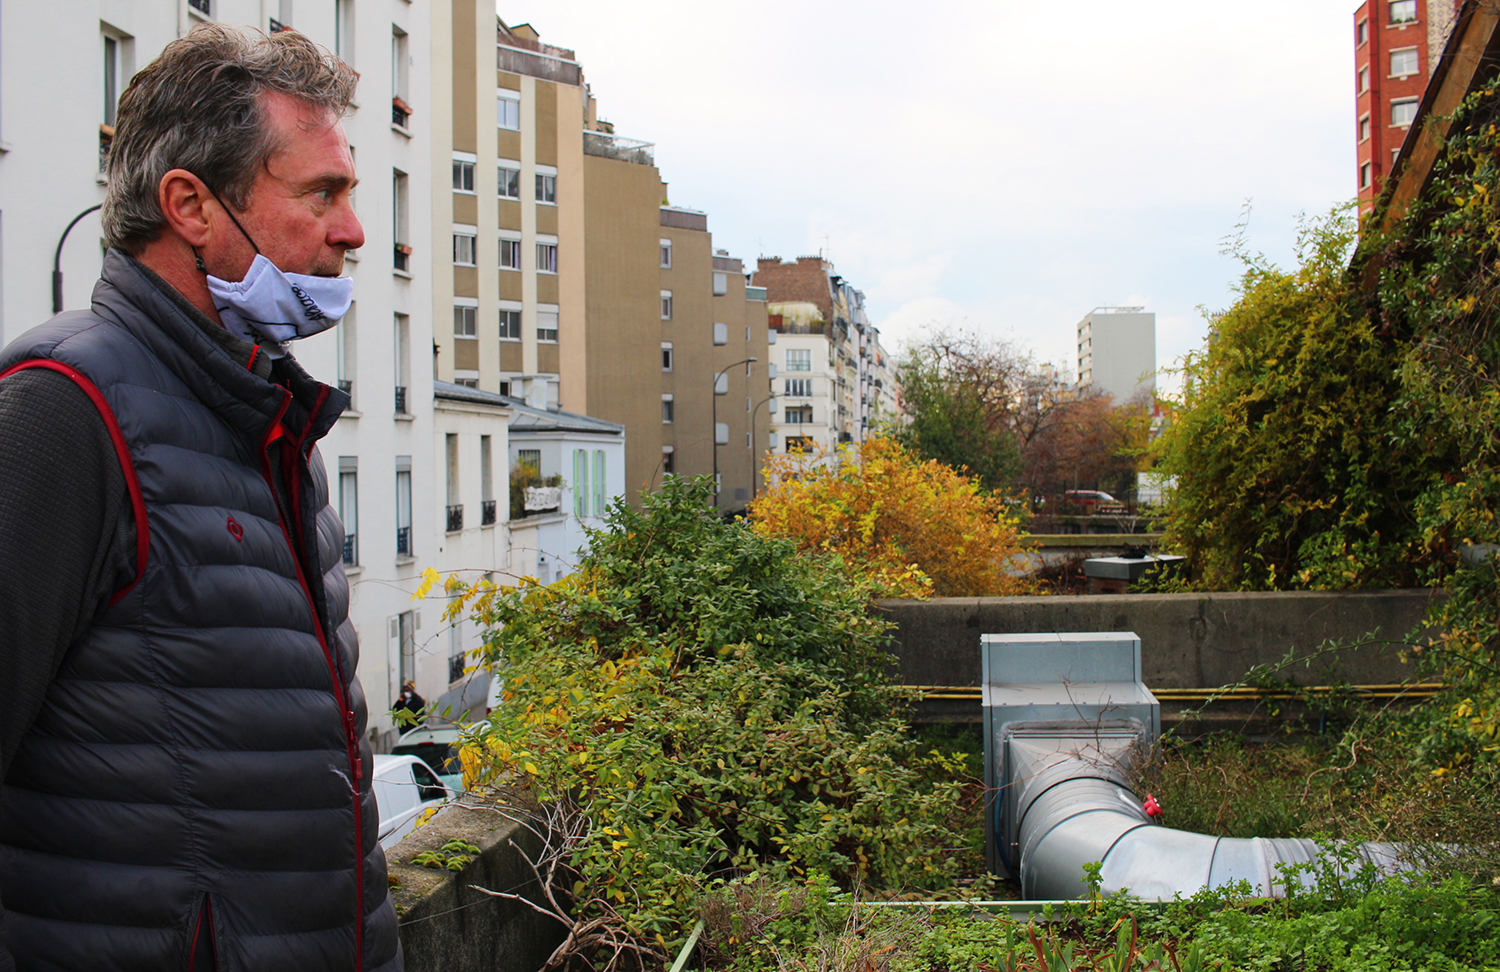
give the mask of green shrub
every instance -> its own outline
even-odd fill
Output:
[[[485,629],[485,654],[505,683],[504,699],[483,735],[462,750],[470,778],[524,773],[543,801],[570,801],[582,810],[589,829],[572,854],[576,900],[606,902],[637,938],[664,948],[696,920],[699,893],[714,881],[752,870],[788,875],[819,873],[872,885],[926,885],[944,881],[951,867],[942,821],[954,785],[924,780],[899,717],[903,699],[885,678],[887,623],[867,615],[868,592],[826,561],[715,515],[707,482],[670,479],[637,512],[617,502],[575,574],[549,587],[451,589],[461,593],[454,614],[468,606]]]

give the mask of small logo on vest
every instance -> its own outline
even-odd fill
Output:
[[[243,535],[243,527],[230,515],[227,520],[227,528],[229,533],[238,541],[242,541]]]

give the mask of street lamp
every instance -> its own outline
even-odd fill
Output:
[[[761,407],[774,400],[778,397],[773,393],[755,405],[752,411],[751,433],[753,444],[755,441],[754,435],[756,426],[756,418]],[[755,468],[755,458],[758,452],[758,445],[753,445],[751,457],[752,463],[752,483],[751,496],[752,502],[756,496],[758,481]]]
[[[65,242],[69,234],[76,224],[89,214],[101,208],[102,204],[92,206],[75,216],[65,229],[57,245],[54,258],[54,266],[52,279],[53,314],[60,313],[63,309],[63,277],[60,267],[61,253]]]
[[[732,363],[717,373],[713,381],[712,394],[712,414],[713,472],[715,508],[718,507],[720,489],[717,456],[718,439],[717,430],[717,399],[719,395],[718,388],[719,380],[731,369],[741,364],[748,364],[758,362],[758,357],[751,357]]]

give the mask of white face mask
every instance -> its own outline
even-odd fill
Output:
[[[353,280],[346,277],[327,277],[287,273],[280,270],[263,255],[257,253],[243,280],[234,283],[207,274],[207,285],[223,323],[230,332],[254,343],[267,339],[280,343],[317,334],[335,325],[348,311],[352,303]]]

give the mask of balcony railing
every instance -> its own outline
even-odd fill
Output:
[[[206,16],[211,16],[211,0],[188,0],[189,6]]]
[[[449,661],[449,679],[450,683],[460,681],[464,675],[466,654],[460,653],[450,656]]]
[[[447,514],[446,519],[447,524],[446,528],[449,533],[459,532],[463,530],[463,512],[464,508],[462,504],[455,504],[446,507]]]
[[[411,529],[410,525],[405,527],[398,527],[396,536],[397,556],[412,556]]]
[[[358,564],[358,554],[357,533],[353,532],[345,533],[343,548],[342,561],[344,565],[352,566]]]
[[[108,156],[114,134],[113,126],[101,124],[99,138],[99,172],[102,176],[106,171]]]
[[[492,525],[496,523],[497,515],[497,501],[492,499],[482,501],[481,514],[481,526],[487,526]]]
[[[339,390],[352,397],[352,389],[353,385],[352,380],[341,380],[336,383]]]
[[[408,127],[408,122],[412,111],[411,106],[399,97],[393,97],[392,106],[392,123],[397,126],[403,128]]]
[[[394,403],[396,414],[407,414],[407,390],[406,386],[395,386]]]
[[[584,152],[588,155],[619,160],[649,166],[654,164],[654,143],[620,137],[595,131],[584,131]]]

